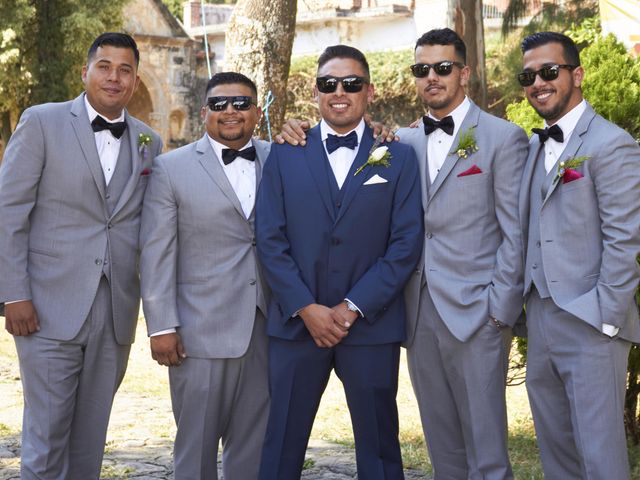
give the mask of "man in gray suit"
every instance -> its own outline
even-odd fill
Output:
[[[261,114],[255,84],[242,74],[224,71],[213,76],[208,83],[202,112],[206,133],[200,140],[155,159],[151,181],[144,200],[141,234],[141,276],[143,304],[151,341],[152,355],[161,365],[168,365],[172,403],[177,429],[174,450],[176,480],[217,479],[217,450],[221,439],[224,479],[229,480],[256,479],[268,412],[267,336],[265,330],[268,290],[257,262],[254,232],[254,202],[269,144],[251,137]]]
[[[464,88],[470,76],[470,69],[465,64],[465,44],[455,32],[446,28],[427,32],[417,41],[415,51],[416,64],[411,67],[419,95],[429,111],[419,128],[398,130],[399,141],[412,145],[416,152],[423,184],[422,194],[425,234],[423,257],[405,291],[408,317],[407,342],[409,371],[419,406],[435,479],[505,479],[513,477],[508,456],[505,386],[512,327],[522,311],[522,244],[518,215],[518,191],[526,157],[527,138],[524,132],[513,124],[485,113],[466,97]]]
[[[582,96],[581,85],[584,75],[577,48],[572,40],[558,33],[542,32],[527,37],[522,44],[524,68],[518,78],[530,103],[545,121],[545,129],[537,129],[530,143],[529,157],[523,176],[520,197],[521,220],[526,246],[525,289],[527,297],[528,354],[526,380],[545,476],[551,479],[628,479],[629,473],[623,415],[627,360],[631,343],[640,341],[640,326],[634,296],[640,276],[636,259],[640,251],[640,149],[631,136],[595,113]]]
[[[112,400],[123,377],[139,313],[138,238],[141,205],[153,156],[161,149],[160,139],[148,126],[130,116],[124,108],[138,84],[137,70],[139,55],[134,39],[125,34],[107,33],[99,36],[89,49],[87,61],[81,72],[86,91],[71,102],[35,106],[25,111],[6,149],[0,175],[0,301],[5,303],[6,328],[15,338],[25,399],[21,454],[21,479],[98,479]]]

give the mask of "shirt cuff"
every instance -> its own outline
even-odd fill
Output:
[[[344,301],[352,305],[356,309],[360,316],[360,317],[364,317],[363,313],[362,312],[358,306],[353,302],[347,298],[345,298]]]
[[[602,332],[608,336],[613,337],[617,335],[620,329],[614,325],[603,323],[602,326]]]
[[[176,333],[176,329],[174,328],[171,328],[163,330],[150,334],[149,337],[153,337],[167,334],[172,333]]]
[[[6,305],[16,303],[24,301],[28,301],[31,299],[20,299],[22,300],[6,301],[3,303]]]

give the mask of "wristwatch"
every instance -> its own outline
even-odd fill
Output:
[[[360,316],[360,312],[359,310],[350,300],[346,299],[344,301],[348,310],[357,314],[358,318]]]

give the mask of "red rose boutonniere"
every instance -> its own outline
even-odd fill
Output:
[[[579,171],[575,170],[586,161],[591,158],[587,156],[580,156],[576,157],[570,158],[562,162],[558,166],[557,173],[554,182],[558,182],[562,177],[563,184],[565,184],[583,177],[583,175]]]

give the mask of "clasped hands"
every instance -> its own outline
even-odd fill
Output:
[[[330,348],[341,342],[348,334],[349,330],[357,319],[359,315],[355,312],[348,310],[346,302],[344,301],[331,308],[318,304],[310,304],[300,310],[298,314],[304,322],[307,329],[318,347]]]

